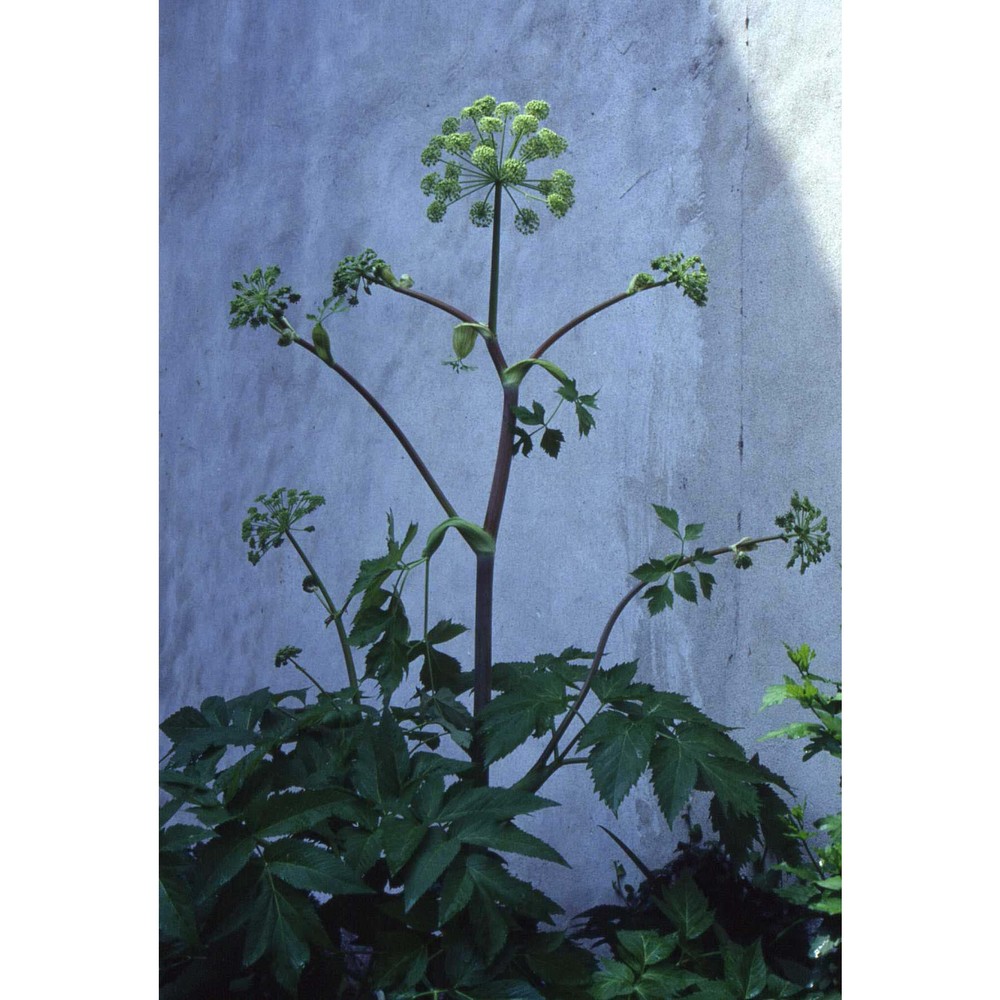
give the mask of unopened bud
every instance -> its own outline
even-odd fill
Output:
[[[333,361],[329,336],[322,323],[317,322],[314,326],[312,332],[312,339],[316,352],[317,357],[329,366],[333,367]]]

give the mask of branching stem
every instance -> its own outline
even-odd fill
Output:
[[[400,443],[442,507],[450,517],[459,517],[458,513],[451,504],[410,441],[381,403],[349,372],[336,362],[332,362],[331,368],[356,391],[376,412]],[[296,335],[295,343],[312,353],[317,354],[314,346]]]
[[[427,303],[453,316],[462,322],[471,323],[479,323],[473,316],[442,300],[419,291],[390,285],[382,285],[390,290]],[[495,339],[486,342],[487,349],[498,375],[506,369],[507,363],[505,358]],[[495,322],[489,322],[489,328],[495,332]],[[499,251],[497,246],[496,252],[497,260]]]
[[[577,697],[548,742],[539,757],[529,770],[526,775],[539,775],[544,771],[547,762],[557,748],[560,741],[588,695],[604,654],[608,639],[618,619],[627,606],[649,583],[641,582],[631,588],[618,603],[612,612],[600,636],[590,668]],[[788,539],[787,535],[779,534],[749,540],[739,547],[746,549],[768,542]],[[699,557],[706,555],[716,557],[733,551],[733,546],[724,546],[707,552],[699,553]],[[697,562],[697,556],[691,555],[683,559],[674,567],[674,571]],[[576,742],[575,737],[563,751],[564,756]]]
[[[350,685],[355,691],[359,690],[359,683],[352,653],[342,619],[342,613],[338,611],[320,577],[302,548],[289,530],[284,533],[296,551],[323,597],[328,611],[334,622],[340,642]]]
[[[539,358],[563,336],[575,327],[591,317],[615,304],[642,292],[665,285],[667,281],[662,281],[655,284],[630,292],[622,292],[598,304],[577,316],[561,327],[546,339],[529,357]]]

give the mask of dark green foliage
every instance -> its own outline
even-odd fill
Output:
[[[345,932],[377,956],[365,973],[384,988],[405,989],[431,973],[434,957],[453,945],[466,949],[480,976],[511,968],[515,953],[504,951],[512,935],[520,936],[537,921],[549,922],[560,909],[540,892],[510,874],[497,849],[566,864],[547,844],[519,829],[512,819],[555,804],[528,792],[474,785],[463,780],[469,763],[422,749],[431,719],[388,707],[379,714],[355,701],[349,689],[295,708],[287,696],[261,691],[241,700],[208,699],[201,709],[183,709],[162,725],[174,744],[163,772],[162,787],[179,807],[164,829],[161,846],[161,924],[164,988],[235,994],[239,980],[250,982],[257,995],[296,994],[304,969],[318,963],[346,978]],[[235,762],[223,767],[222,756],[228,748],[244,750]],[[456,632],[452,623],[438,623],[439,638]],[[322,905],[317,893],[333,897]]]
[[[840,997],[841,814],[816,820],[817,834],[805,829],[803,804],[765,803],[758,834],[748,831],[758,850],[737,858],[724,842],[704,841],[699,827],[691,823],[689,807],[682,808],[690,836],[679,844],[673,861],[654,872],[609,830],[610,835],[645,876],[638,889],[623,882],[624,869],[618,866],[617,890],[622,904],[596,907],[581,915],[577,937],[610,945],[614,955],[594,978],[593,996],[628,997],[658,996],[740,998],[798,997],[802,1000],[832,1000]],[[808,757],[819,751],[817,741],[832,755],[840,757],[840,684],[809,672],[815,653],[806,645],[786,650],[799,671],[800,683],[789,678],[767,690],[764,708],[791,697],[820,719],[801,735],[810,739]],[[715,795],[710,812],[725,811],[725,796]],[[777,796],[769,786],[758,785],[764,800]],[[835,694],[820,694],[816,682],[833,686]],[[799,735],[786,726],[768,737]],[[658,947],[668,954],[654,962],[650,951]],[[653,982],[660,971],[675,979]]]
[[[532,451],[534,435],[541,432],[540,446],[545,453],[556,459],[565,438],[562,431],[550,425],[564,401],[572,403],[575,411],[579,436],[587,436],[596,425],[593,411],[598,408],[596,401],[598,393],[582,394],[577,389],[575,380],[571,379],[557,368],[553,371],[560,383],[556,391],[561,398],[553,412],[547,417],[543,404],[533,400],[531,410],[523,406],[514,406],[513,413],[518,422],[514,430],[514,454],[528,455]]]

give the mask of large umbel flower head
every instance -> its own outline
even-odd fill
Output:
[[[523,108],[513,102],[497,102],[492,96],[484,96],[461,111],[459,116],[445,118],[439,134],[434,136],[421,155],[421,162],[428,167],[442,166],[442,171],[429,173],[421,181],[421,190],[433,199],[426,213],[432,222],[440,222],[451,204],[482,191],[495,190],[499,185],[515,205],[514,227],[523,234],[535,233],[539,224],[539,215],[531,206],[519,203],[519,199],[544,203],[556,218],[562,218],[574,203],[574,179],[566,170],[555,169],[549,177],[529,177],[529,164],[548,157],[558,157],[569,145],[564,138],[541,124],[549,115],[549,104],[539,100],[528,101]],[[469,218],[476,227],[490,227],[494,220],[494,206],[485,198],[471,202]]]

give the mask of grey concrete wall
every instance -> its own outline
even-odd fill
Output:
[[[444,117],[487,92],[502,100],[545,99],[571,147],[560,163],[577,177],[577,204],[563,221],[545,215],[535,237],[504,229],[500,332],[509,360],[524,356],[563,321],[618,290],[654,256],[677,249],[702,255],[711,273],[710,304],[701,311],[669,290],[638,296],[580,326],[550,353],[587,390],[601,388],[598,428],[587,441],[570,434],[558,462],[538,453],[515,460],[498,551],[494,648],[498,661],[595,642],[604,619],[629,584],[628,571],[667,545],[649,503],[674,505],[716,544],[767,530],[796,487],[829,512],[835,552],[805,577],[784,569],[784,548],[764,550],[746,575],[720,563],[713,602],[650,619],[641,605],[628,609],[612,638],[608,663],[639,657],[642,677],[690,696],[749,745],[791,713],[757,713],[762,691],[785,671],[782,642],[813,644],[825,671],[839,672],[840,621],[839,410],[839,6],[828,2],[683,2],[285,3],[164,0],[161,6],[162,713],[207,696],[294,683],[271,666],[276,648],[295,642],[313,669],[340,681],[337,648],[300,588],[301,568],[285,548],[251,568],[238,532],[252,497],[280,486],[306,487],[329,498],[311,544],[320,571],[345,591],[359,560],[381,551],[386,509],[428,530],[441,512],[398,445],[356,395],[304,351],[279,349],[268,334],[226,330],[230,281],[254,265],[275,262],[310,305],[324,295],[334,262],[369,246],[428,291],[486,318],[489,236],[469,226],[460,205],[437,227],[426,220],[419,153]],[[485,510],[499,417],[498,389],[489,364],[459,377],[439,363],[451,352],[448,317],[383,291],[331,325],[337,359],[378,395],[402,424],[460,512],[478,521]],[[647,785],[638,787],[615,819],[598,803],[581,768],[545,786],[564,807],[534,820],[575,868],[521,865],[571,911],[610,897],[612,845],[596,827],[608,824],[652,864],[666,861],[673,842]],[[447,543],[435,565],[432,613],[473,624],[473,563],[458,541]],[[808,796],[815,815],[837,807],[837,769],[818,761],[801,766],[798,746],[765,744],[763,758]],[[541,375],[527,379],[523,394],[548,403],[552,390]],[[520,757],[495,767],[500,783],[517,771]],[[452,647],[471,663],[471,631]]]

